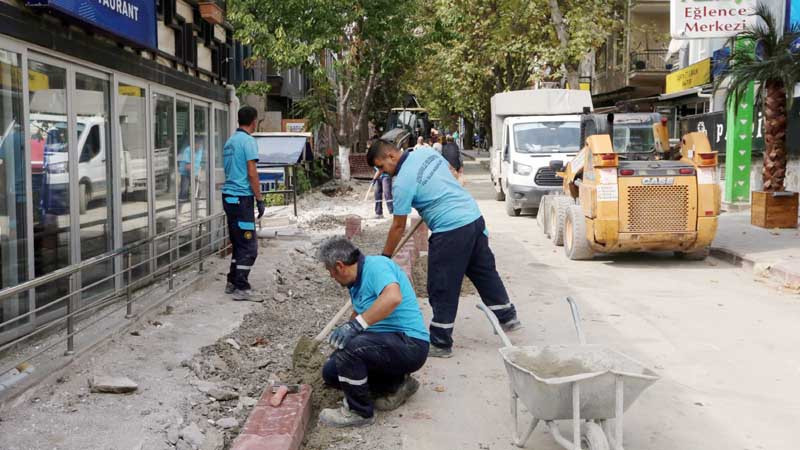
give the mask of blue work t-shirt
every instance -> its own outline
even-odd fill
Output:
[[[481,213],[474,199],[451,174],[448,162],[436,151],[430,148],[420,148],[412,152],[407,152],[401,157],[393,183],[393,199],[394,215],[409,215],[412,207],[417,210],[433,233],[449,231],[471,223],[480,218]]]
[[[228,140],[225,144],[223,151],[223,160],[226,179],[224,184],[221,190],[223,194],[234,196],[250,196],[254,195],[250,185],[247,169],[247,162],[253,160],[259,160],[257,143],[253,137],[243,130],[239,129]]]
[[[191,146],[186,146],[183,150],[180,157],[178,161],[179,165],[178,169],[181,176],[190,176],[191,167],[187,168],[187,165],[190,165],[192,157],[191,152]]]
[[[413,288],[407,276],[398,265],[391,260],[383,256],[362,256],[358,263],[358,273],[356,281],[349,289],[354,311],[360,315],[370,308],[384,289],[389,285],[395,283],[399,285],[402,296],[402,301],[390,315],[382,320],[369,326],[368,330],[375,332],[404,332],[408,337],[429,341],[429,332],[425,326],[423,317]]]

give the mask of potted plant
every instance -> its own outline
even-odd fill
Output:
[[[794,27],[783,33],[772,12],[767,4],[759,3],[754,14],[757,19],[756,23],[733,39],[749,41],[754,51],[734,51],[729,61],[729,69],[717,80],[717,89],[724,81],[728,81],[728,100],[737,103],[743,97],[751,81],[756,84],[758,98],[762,100],[765,123],[765,147],[762,176],[763,189],[752,193],[751,224],[768,228],[795,228],[798,222],[798,192],[787,192],[784,185],[787,163],[786,135],[787,127],[787,110],[791,105],[794,88],[800,80],[800,52],[797,48],[796,41],[800,35],[800,28]],[[736,48],[731,41],[731,48]]]

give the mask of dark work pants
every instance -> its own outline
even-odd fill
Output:
[[[322,375],[326,384],[344,391],[345,398],[350,409],[363,417],[372,417],[374,413],[373,397],[396,392],[406,375],[417,371],[424,365],[429,349],[429,342],[409,337],[403,332],[390,333],[366,331],[353,338],[344,349],[335,351],[323,366]]]
[[[226,214],[229,235],[233,249],[233,253],[227,281],[234,285],[236,289],[247,290],[251,288],[248,278],[251,269],[257,257],[258,246],[255,228],[254,196],[231,196],[223,194],[223,207]]]
[[[389,214],[393,214],[392,177],[379,177],[375,182],[375,191],[374,195],[375,203],[375,211],[376,215],[382,215],[383,213],[382,203],[384,198],[386,199],[387,207]]]
[[[433,233],[429,239],[428,290],[429,299],[433,312],[433,316],[430,326],[431,344],[443,348],[452,348],[452,335],[464,274],[470,279],[477,289],[482,301],[493,311],[500,323],[504,323],[516,317],[515,306],[511,304],[502,280],[496,270],[494,256],[489,247],[484,220],[483,216],[472,223],[450,231]]]

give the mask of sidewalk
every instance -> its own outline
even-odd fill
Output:
[[[723,213],[719,217],[719,224],[717,234],[712,246],[712,255],[735,264],[741,264],[760,273],[766,272],[784,285],[795,286],[800,286],[800,229],[764,229],[750,225],[750,212]]]

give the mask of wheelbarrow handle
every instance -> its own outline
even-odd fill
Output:
[[[513,345],[508,337],[503,330],[499,322],[492,311],[488,307],[482,303],[477,303],[475,307],[482,311],[483,311],[489,320],[494,330],[500,337],[505,347],[512,347]]]
[[[578,306],[572,298],[568,296],[566,299],[570,307],[573,320],[574,324],[578,337],[578,339],[581,345],[586,345],[586,339],[580,324],[581,321]]]

